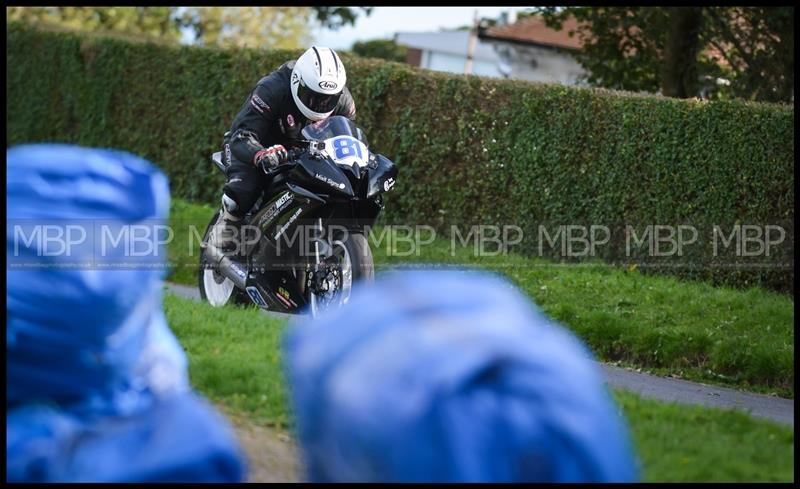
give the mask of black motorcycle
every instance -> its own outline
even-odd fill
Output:
[[[204,235],[198,277],[200,296],[214,306],[253,303],[266,310],[288,313],[309,312],[315,316],[324,309],[347,303],[354,282],[373,279],[374,274],[373,259],[367,236],[384,205],[382,195],[395,185],[397,167],[385,156],[370,152],[364,132],[350,120],[341,116],[333,116],[302,129],[302,139],[293,142],[289,162],[267,171],[269,184],[243,221],[238,249],[224,252],[206,244],[211,229],[221,215],[221,210],[211,220]],[[221,152],[212,154],[212,160],[223,173],[226,168]]]

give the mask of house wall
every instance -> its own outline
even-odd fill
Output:
[[[442,71],[460,74],[464,73],[466,57],[452,54],[432,51],[426,51],[422,57],[423,63],[419,66],[438,71]],[[483,60],[473,59],[473,65],[472,74],[483,76],[490,76],[499,77],[500,73],[495,63]]]
[[[579,63],[568,52],[541,47],[515,45],[504,43],[495,43],[496,48],[501,56],[513,68],[509,78],[572,85],[576,85],[578,80],[585,72]]]

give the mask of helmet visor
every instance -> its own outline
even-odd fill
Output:
[[[342,92],[334,94],[324,94],[316,92],[301,82],[298,88],[298,97],[302,104],[306,106],[311,111],[319,113],[325,113],[330,112],[336,107]]]

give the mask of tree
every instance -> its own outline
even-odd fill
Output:
[[[181,34],[178,25],[173,16],[173,9],[169,7],[7,7],[7,18],[11,21],[21,21],[49,25],[56,25],[72,29],[94,32],[114,32],[170,42],[178,42]]]
[[[379,58],[399,62],[405,62],[407,53],[407,47],[396,44],[393,40],[381,39],[374,39],[376,40],[362,41],[355,42],[352,47],[352,52],[359,56]]]
[[[222,47],[286,49],[298,49],[310,43],[310,21],[311,9],[307,7],[189,7],[182,10],[180,17],[181,26],[193,30],[196,43],[205,46],[215,45]]]
[[[346,25],[354,25],[359,13],[350,7],[313,7],[316,14],[316,18],[319,23],[325,27],[330,29],[335,30]],[[358,7],[368,16],[370,15],[373,7]]]
[[[670,10],[668,14],[668,24],[665,39],[661,73],[661,92],[666,96],[682,98],[690,97],[698,93],[699,82],[697,64],[697,58],[700,45],[700,34],[702,23],[702,7],[679,7]]]
[[[214,45],[226,47],[242,47],[284,49],[298,49],[310,45],[311,15],[315,14],[317,22],[330,29],[336,29],[348,24],[354,24],[359,12],[348,7],[189,7],[181,9],[180,24],[194,31],[196,41],[202,45]],[[368,16],[371,12],[371,7],[360,7]]]
[[[332,29],[354,24],[360,13],[370,15],[372,7],[351,8],[347,7],[7,7],[7,20],[58,26],[81,31],[109,33],[122,33],[128,36],[177,44],[182,38],[182,29],[192,32],[198,44],[231,47],[279,48],[296,49],[307,46],[310,42],[310,31],[314,21]]]
[[[734,96],[749,98],[755,100],[778,101],[788,101],[793,99],[794,77],[794,7],[730,7],[726,8],[704,8],[706,22],[711,28],[714,35],[709,37],[709,44],[716,50],[727,65],[726,71],[732,80],[731,91]]]
[[[793,96],[794,13],[792,7],[545,7],[535,9],[527,14],[543,15],[549,26],[559,30],[571,15],[580,25],[573,34],[584,42],[582,51],[575,56],[589,73],[586,80],[592,85],[636,91],[660,91],[667,96],[688,97],[709,93],[719,98],[732,96],[765,101],[790,101]],[[729,85],[719,85],[714,82],[725,79]]]

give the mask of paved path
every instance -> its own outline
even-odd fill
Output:
[[[646,373],[642,373],[606,364],[601,364],[608,384],[613,387],[634,392],[646,398],[725,409],[737,409],[748,413],[753,416],[793,426],[794,422],[794,400],[747,392],[734,389],[709,385],[677,379],[660,377]]]
[[[753,416],[793,426],[794,422],[794,400],[746,392],[733,389],[708,385],[677,379],[659,377],[606,364],[601,364],[608,384],[612,387],[634,392],[646,398],[725,409],[734,409],[746,412]],[[200,300],[198,288],[170,283],[165,284],[169,291],[185,298]],[[291,315],[274,312],[261,311],[268,316],[287,318]]]

